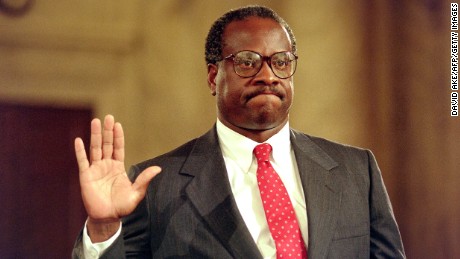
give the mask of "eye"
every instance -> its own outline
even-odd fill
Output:
[[[283,70],[285,69],[289,66],[291,61],[288,59],[276,59],[278,60],[273,60],[272,62],[272,66],[277,67],[275,68],[279,70]]]
[[[235,65],[236,65],[240,68],[245,70],[252,69],[256,66],[256,61],[250,58],[237,58],[239,59],[235,59]]]

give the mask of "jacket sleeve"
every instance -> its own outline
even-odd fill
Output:
[[[370,188],[369,193],[370,215],[370,258],[405,258],[404,250],[399,230],[396,222],[388,195],[382,179],[381,173],[374,156],[370,151],[367,151],[368,154],[369,166]]]

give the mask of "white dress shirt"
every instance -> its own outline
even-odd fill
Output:
[[[86,220],[85,225],[83,231],[83,246],[84,258],[87,259],[94,259],[99,258],[102,254],[117,238],[121,233],[122,224],[120,222],[120,226],[118,230],[112,237],[107,240],[103,242],[96,243],[92,243],[92,242],[87,232],[87,222]]]
[[[218,120],[216,124],[220,147],[223,155],[228,175],[228,179],[239,210],[260,252],[265,259],[271,258],[276,259],[276,249],[274,241],[270,234],[258,188],[256,174],[257,166],[257,162],[252,152],[255,147],[258,143],[235,132],[227,127]],[[280,132],[270,138],[265,142],[271,145],[273,150],[269,160],[285,185],[295,211],[304,242],[308,245],[308,224],[306,210],[306,204],[294,152],[291,147],[289,127],[288,122]],[[121,233],[121,226],[116,234],[108,240],[100,243],[92,243],[88,235],[85,223],[83,234],[83,245],[85,258],[98,258],[116,239]]]
[[[276,249],[274,241],[271,236],[266,219],[258,187],[256,174],[257,166],[257,162],[255,157],[252,152],[256,145],[260,144],[235,132],[224,125],[219,121],[217,121],[217,130],[220,146],[224,159],[232,191],[236,201],[239,211],[243,218],[251,234],[261,253],[264,258],[276,258]],[[308,244],[308,227],[306,209],[306,203],[294,153],[291,147],[289,125],[287,123],[280,132],[268,139],[265,143],[269,143],[272,147],[272,154],[269,160],[285,185],[294,208],[299,223],[302,236],[306,245]]]

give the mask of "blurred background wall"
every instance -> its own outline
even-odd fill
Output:
[[[53,179],[65,176],[69,191],[78,193],[76,167],[72,152],[73,138],[88,129],[89,118],[112,114],[124,125],[127,149],[127,165],[161,154],[208,130],[215,121],[215,101],[207,87],[204,57],[204,41],[211,23],[228,9],[252,3],[262,4],[273,8],[287,20],[297,37],[300,60],[295,77],[295,100],[291,115],[291,126],[310,134],[349,144],[371,149],[378,159],[402,234],[407,253],[410,258],[460,258],[460,228],[460,161],[459,156],[460,134],[460,117],[450,117],[450,2],[438,0],[372,1],[268,0],[264,1],[144,0],[122,1],[118,0],[78,1],[35,0],[23,14],[0,11],[0,103],[6,105],[4,110],[21,109],[22,113],[0,113],[4,117],[0,132],[8,132],[12,145],[24,145],[14,141],[36,130],[37,122],[21,131],[12,127],[25,128],[16,122],[50,115],[30,115],[29,109],[56,110],[55,125],[44,120],[45,127],[63,127],[61,140],[67,147],[58,150],[44,140],[57,138],[56,132],[42,135],[29,145],[47,146],[60,159],[70,160],[71,164],[48,178]],[[7,149],[5,137],[0,143],[4,157],[1,164],[3,199],[8,204],[15,204],[18,197],[28,197],[27,187],[21,191],[5,179],[14,179],[20,170],[25,172],[24,180],[35,182],[23,165],[31,162]],[[48,249],[38,241],[48,233],[36,233],[13,243],[6,232],[0,230],[1,241],[10,242],[0,247],[0,254],[9,257],[26,256],[34,251]],[[69,226],[72,231],[62,232],[63,252],[41,252],[48,258],[60,258],[68,253],[84,219],[81,202],[71,194],[66,209],[79,208]],[[25,206],[2,215],[0,227],[13,231],[21,218],[11,219],[17,215],[61,214],[58,207],[54,212]],[[51,153],[26,150],[30,160],[47,160]],[[63,110],[86,111],[88,116],[81,117],[59,112]],[[81,129],[67,128],[68,121],[74,121]],[[14,6],[26,1],[0,1]],[[44,167],[35,166],[36,174],[45,171]],[[60,190],[46,195],[63,195]],[[61,215],[64,221],[73,216]],[[47,187],[46,180],[39,189]]]

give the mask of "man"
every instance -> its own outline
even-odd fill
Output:
[[[370,152],[306,135],[289,128],[289,112],[293,97],[293,77],[297,62],[295,39],[290,27],[273,10],[258,6],[250,6],[228,12],[214,23],[208,35],[206,45],[206,60],[208,64],[208,85],[217,102],[217,123],[209,132],[164,155],[136,165],[126,175],[124,165],[124,139],[121,125],[111,116],[106,116],[103,125],[96,118],[91,124],[90,164],[87,158],[81,138],[76,140],[75,147],[79,167],[82,196],[88,215],[86,226],[76,243],[73,257],[89,256],[108,258],[132,257],[137,258],[284,258],[325,258],[405,258],[400,236],[380,173],[374,158]],[[268,184],[268,179],[277,178]]]

